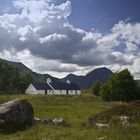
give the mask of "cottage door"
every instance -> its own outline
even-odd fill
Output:
[[[68,90],[66,90],[66,95],[68,95]]]
[[[47,94],[47,90],[45,90],[45,94]]]

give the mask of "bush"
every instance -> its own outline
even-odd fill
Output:
[[[109,79],[108,83],[106,85],[102,86],[100,93],[101,97],[102,95],[103,100],[108,100],[123,101],[127,101],[134,100],[138,98],[139,98],[138,89],[137,85],[133,77],[129,71],[127,70],[129,69],[125,69],[118,73],[113,74]]]
[[[100,90],[102,83],[100,81],[96,81],[91,87],[91,93],[95,95],[99,95]]]
[[[111,100],[110,94],[110,90],[108,85],[106,84],[104,85],[102,85],[100,91],[100,93],[99,93],[102,98],[104,101],[108,101]]]

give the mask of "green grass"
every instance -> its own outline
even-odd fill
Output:
[[[37,125],[33,126],[30,128],[23,131],[19,131],[14,133],[8,134],[0,134],[0,140],[96,140],[96,138],[104,136],[107,136],[107,140],[140,140],[140,124],[136,122],[131,127],[127,128],[121,128],[121,127],[117,125],[118,126],[113,125],[110,130],[99,130],[95,128],[91,128],[87,126],[82,126],[83,123],[87,121],[90,116],[95,115],[99,113],[109,109],[112,107],[117,105],[119,103],[107,102],[102,102],[102,100],[89,94],[82,96],[45,96],[39,95],[35,96],[27,95],[20,95],[4,96],[0,96],[0,104],[1,104],[9,100],[17,98],[24,98],[28,99],[31,104],[32,104],[34,109],[35,117],[44,118],[53,118],[60,117],[64,118],[69,125],[67,127],[53,126],[45,126]]]

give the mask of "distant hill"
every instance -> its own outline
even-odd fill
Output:
[[[90,88],[92,84],[98,80],[104,83],[105,83],[107,82],[109,78],[112,73],[113,72],[105,67],[101,67],[103,68],[98,68],[92,71],[86,75],[84,76],[78,76],[71,74],[70,74],[61,80],[64,80],[62,81],[71,80],[69,81],[74,82],[81,88],[86,89]]]
[[[140,80],[136,80],[137,83],[140,87]]]
[[[1,59],[0,60],[1,61],[2,61],[12,65],[16,67],[18,67],[18,69],[22,72],[31,72],[33,71],[26,66],[20,62],[14,62]]]
[[[86,75],[84,76],[79,76],[72,74],[67,75],[65,78],[61,79],[54,77],[48,74],[41,74],[34,72],[26,66],[23,64],[19,62],[13,62],[1,59],[0,60],[1,61],[3,61],[16,67],[21,71],[21,73],[27,72],[31,72],[36,79],[41,82],[45,82],[47,78],[51,78],[50,79],[55,82],[57,81],[60,81],[67,82],[65,81],[70,80],[72,82],[76,83],[79,87],[83,89],[87,89],[91,87],[92,84],[98,80],[104,83],[106,83],[108,81],[109,77],[112,73],[113,72],[105,67],[99,68],[92,71]]]
[[[31,72],[37,81],[44,82],[45,82],[47,78],[51,78],[52,81],[60,81],[60,79],[50,76],[52,75],[46,74],[41,74],[34,72],[22,63],[20,62],[13,62],[1,59],[0,60],[1,61],[3,61],[18,68],[19,69],[21,73],[27,72]]]

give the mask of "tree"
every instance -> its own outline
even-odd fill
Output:
[[[140,97],[140,84],[137,84],[137,98],[139,101]]]
[[[102,84],[100,81],[96,81],[91,87],[91,93],[95,95],[99,95],[100,88]]]
[[[129,71],[127,70],[129,69],[125,69],[118,73],[116,73],[110,77],[108,84],[110,92],[109,95],[110,93],[110,98],[113,100],[126,100],[124,101],[132,100],[136,99],[137,95],[137,86],[135,81],[133,77]]]
[[[0,92],[5,93],[24,93],[29,84],[34,81],[34,77],[33,77],[32,73],[23,73],[16,67],[3,61],[0,61]]]
[[[15,67],[11,65],[6,63],[7,62],[0,62],[0,91],[9,92],[17,92],[17,91],[19,84],[19,78],[20,76],[18,68]]]
[[[33,75],[31,74],[33,73],[27,72],[25,73],[23,73],[20,78],[20,87],[19,87],[21,92],[24,93],[27,88],[31,82],[32,83],[34,80],[35,82],[35,79]]]
[[[106,101],[110,101],[111,99],[110,94],[110,90],[108,84],[105,84],[101,86],[100,91],[99,93],[103,100]]]

